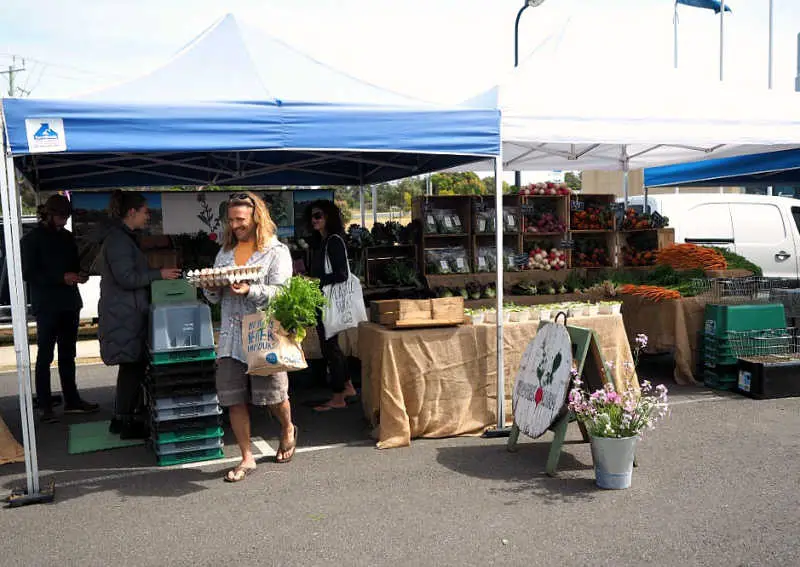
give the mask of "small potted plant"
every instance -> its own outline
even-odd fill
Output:
[[[482,309],[465,309],[465,315],[469,318],[470,322],[474,325],[482,324],[485,319],[485,311]]]
[[[645,429],[652,429],[657,421],[665,417],[669,412],[667,390],[664,385],[653,386],[647,381],[642,382],[640,390],[631,385],[623,392],[616,392],[610,377],[604,388],[590,394],[582,389],[582,383],[574,370],[568,405],[569,409],[584,426],[589,434],[595,470],[595,482],[602,489],[624,489],[630,487],[632,475],[636,444]],[[630,376],[634,373],[640,352],[647,345],[647,336],[639,335],[636,339],[634,349],[634,362],[625,364]]]
[[[587,315],[590,317],[594,317],[598,315],[599,313],[599,305],[595,303],[589,303],[586,308],[587,310]]]
[[[484,316],[484,323],[491,324],[496,324],[497,320],[497,313],[495,308],[485,309]]]

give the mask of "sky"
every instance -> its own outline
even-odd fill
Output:
[[[513,66],[514,21],[523,0],[84,0],[69,2],[50,0],[3,0],[0,10],[0,69],[12,64],[11,54],[26,57],[26,71],[17,75],[17,83],[36,97],[65,96],[141,75],[169,59],[179,49],[227,13],[339,69],[375,84],[425,100],[452,103],[462,101],[497,84]],[[633,81],[638,67],[670,68],[673,64],[673,0],[546,0],[541,6],[527,9],[521,17],[519,39],[522,62],[534,50],[556,49],[563,53],[591,53],[602,64],[629,67]],[[725,0],[734,11],[725,18],[724,82],[767,88],[768,18],[769,0]],[[697,76],[719,77],[719,18],[712,11],[680,6],[679,11],[679,69]],[[775,16],[774,49],[774,90],[793,90],[797,64],[797,35],[800,30],[800,1],[774,0]],[[542,82],[530,88],[590,88],[566,70],[560,76],[542,77]],[[5,76],[0,76],[0,89],[6,91]]]

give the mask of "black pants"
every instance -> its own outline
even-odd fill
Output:
[[[54,356],[55,347],[58,346],[58,367],[61,385],[65,406],[76,406],[80,401],[76,383],[76,369],[75,362],[79,320],[79,311],[38,312],[36,316],[37,332],[37,344],[38,350],[35,369],[36,390],[39,408],[45,409],[52,407],[51,376],[50,369]]]
[[[318,314],[317,321],[317,330],[322,354],[330,372],[331,380],[331,388],[334,393],[342,393],[345,389],[345,383],[348,379],[348,363],[346,358],[339,345],[338,338],[338,334],[326,340],[324,327],[321,320],[321,314]]]
[[[132,421],[136,419],[143,419],[144,402],[143,397],[143,381],[145,376],[146,366],[145,360],[129,363],[120,363],[118,371],[115,402],[115,417],[123,421]]]

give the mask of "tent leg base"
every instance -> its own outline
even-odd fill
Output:
[[[482,434],[482,438],[505,438],[510,436],[511,432],[511,427],[505,427],[503,428],[498,428],[488,429]]]
[[[5,500],[8,508],[20,507],[33,504],[46,503],[52,503],[55,498],[55,482],[51,481],[49,485],[39,492],[34,494],[28,494],[25,490],[19,489],[12,492]]]

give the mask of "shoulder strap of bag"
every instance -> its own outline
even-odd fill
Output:
[[[325,243],[324,250],[325,264],[326,274],[332,273],[332,268],[330,260],[327,249],[329,243],[331,238],[335,237],[339,239],[342,243],[344,248],[345,254],[345,262],[348,275],[348,279],[351,274],[349,266],[349,259],[347,253],[347,249],[346,244],[344,240],[341,236],[337,234],[333,234],[327,239]],[[331,272],[326,271],[329,266],[331,268]]]

